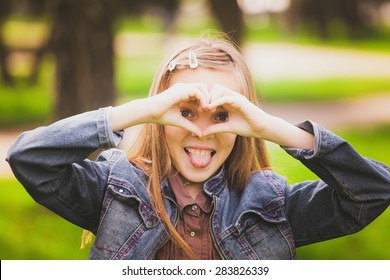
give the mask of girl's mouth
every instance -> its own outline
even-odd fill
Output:
[[[192,165],[197,168],[203,168],[209,165],[212,159],[212,158],[216,153],[216,151],[211,149],[201,149],[185,147],[184,150],[188,156],[189,159]]]

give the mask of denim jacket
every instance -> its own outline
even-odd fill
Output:
[[[214,205],[210,223],[210,231],[217,249],[223,259],[296,259],[296,247],[357,232],[372,221],[388,207],[390,199],[390,169],[384,165],[361,156],[345,141],[314,123],[306,121],[298,126],[315,135],[315,150],[285,149],[289,154],[298,159],[318,176],[321,180],[307,181],[289,186],[284,178],[269,170],[259,171],[251,175],[243,192],[236,192],[227,186],[223,168],[204,184],[204,190],[212,199]],[[169,237],[153,210],[146,187],[147,178],[143,171],[129,162],[125,152],[116,148],[121,138],[121,133],[112,131],[109,120],[111,108],[103,108],[96,111],[88,112],[59,121],[51,125],[23,133],[10,148],[7,159],[15,175],[35,200],[69,221],[94,233],[96,237],[90,253],[90,259],[153,259]],[[161,186],[166,210],[173,224],[177,223],[178,211],[174,196],[165,177]],[[86,159],[90,154],[100,148],[107,149],[94,161]]]

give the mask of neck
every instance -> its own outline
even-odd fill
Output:
[[[192,198],[193,197],[195,199],[197,195],[203,191],[203,183],[199,182],[193,182],[189,181],[182,177],[183,183],[184,188],[188,191]]]

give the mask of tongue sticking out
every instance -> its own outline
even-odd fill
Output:
[[[210,150],[203,150],[193,149],[187,148],[186,151],[193,166],[197,167],[198,168],[203,168],[207,166],[211,161],[212,155],[212,151]]]

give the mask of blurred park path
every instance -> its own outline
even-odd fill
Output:
[[[314,79],[333,77],[386,77],[390,77],[390,54],[351,50],[278,43],[246,43],[243,48],[244,55],[255,78],[261,80],[295,78]],[[390,87],[388,92],[374,93],[361,98],[327,102],[309,102],[277,104],[264,102],[263,108],[266,112],[282,118],[292,123],[296,123],[308,119],[312,120],[330,129],[338,129],[354,127],[390,124]],[[154,51],[158,53],[167,49],[161,47],[162,37],[154,38],[150,36],[141,37],[123,36],[116,41],[116,53],[123,56],[142,55],[147,55]],[[7,150],[9,146],[20,132],[16,131],[0,131],[0,177],[13,176],[5,159]],[[167,48],[172,45],[176,45],[179,40],[178,38],[170,38],[166,44]],[[155,51],[158,45],[159,50]]]
[[[8,177],[13,176],[9,166],[8,164],[5,160],[7,153],[8,149],[11,144],[15,139],[21,132],[19,131],[4,131],[0,130],[0,178]]]
[[[251,70],[254,77],[261,80],[294,78],[315,79],[334,77],[390,77],[390,53],[358,50],[354,49],[306,45],[289,43],[271,42],[245,42],[242,47],[242,51]],[[146,56],[153,54],[162,58],[168,50],[191,38],[188,37],[161,35],[139,34],[128,32],[117,36],[115,43],[115,50],[116,54],[123,57]]]
[[[306,120],[312,120],[325,127],[332,130],[340,129],[361,127],[365,128],[373,126],[390,125],[390,88],[388,93],[380,94],[375,94],[363,97],[325,102],[304,102],[294,103],[272,104],[263,103],[263,108],[266,112],[284,119],[292,123],[297,123]]]
[[[262,80],[304,79],[305,80],[343,77],[341,78],[356,78],[357,82],[361,78],[390,78],[390,54],[377,52],[335,48],[328,48],[320,46],[309,46],[294,44],[253,42],[245,45],[243,49],[244,54],[255,79]],[[266,99],[263,107],[265,111],[293,123],[308,119],[312,120],[329,129],[343,129],[343,128],[379,125],[390,125],[390,89],[385,92],[373,92],[362,97],[325,102],[308,102],[277,104],[269,104]]]
[[[250,68],[255,78],[267,80],[304,78],[304,80],[340,77],[344,77],[348,78],[353,77],[388,77],[390,80],[390,53],[382,53],[370,51],[365,51],[337,48],[329,48],[318,46],[308,46],[295,44],[281,43],[257,43],[246,43],[243,48],[243,52]]]

